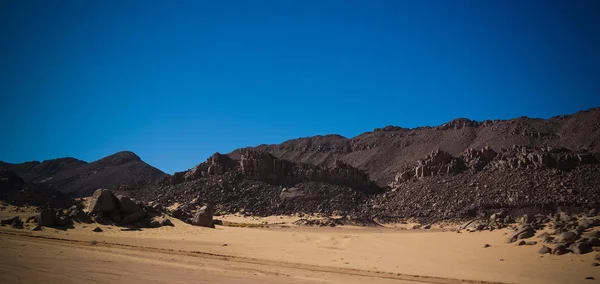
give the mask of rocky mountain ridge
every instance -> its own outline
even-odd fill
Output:
[[[110,187],[142,181],[148,181],[160,178],[166,176],[166,174],[142,161],[138,155],[128,151],[122,151],[90,163],[70,157],[47,160],[42,162],[36,161],[15,164],[0,162],[0,170],[9,170],[14,172],[26,182],[31,183],[44,184],[54,188],[64,193],[68,193],[77,196],[88,196],[95,190],[99,188]]]

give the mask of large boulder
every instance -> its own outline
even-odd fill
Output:
[[[144,211],[137,203],[128,197],[126,196],[119,196],[118,198],[119,202],[119,206],[121,213],[125,216],[135,213]]]
[[[213,227],[214,229],[214,226],[212,222],[213,220],[213,215],[214,213],[211,205],[205,205],[199,209],[192,220],[192,224],[198,226],[209,227]]]
[[[56,216],[54,211],[50,209],[43,209],[37,216],[37,221],[39,226],[43,226],[50,227],[55,225],[56,223]]]
[[[137,221],[145,217],[146,215],[147,214],[143,211],[137,211],[126,216],[121,220],[122,224],[126,224],[126,225],[135,223]]]
[[[89,208],[88,209],[88,213],[95,214],[100,211],[103,212],[110,213],[114,211],[119,210],[119,200],[110,190],[106,189],[97,189],[93,194],[90,200]]]

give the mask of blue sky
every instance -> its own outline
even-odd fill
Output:
[[[414,1],[114,1],[28,1],[0,0],[0,92],[1,118],[0,160],[15,162],[70,156],[92,161],[121,150],[132,150],[149,163],[169,173],[187,169],[203,161],[214,152],[228,152],[236,148],[265,143],[278,143],[292,138],[334,133],[350,137],[387,125],[410,127],[440,124],[457,117],[476,119],[506,119],[524,115],[544,118],[600,106],[600,1],[450,1],[436,0]]]

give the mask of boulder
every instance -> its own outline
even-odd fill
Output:
[[[130,214],[124,217],[121,221],[124,224],[131,224],[137,221],[146,216],[146,213],[143,211],[139,211]]]
[[[55,225],[56,221],[56,216],[54,211],[50,209],[43,209],[37,216],[37,221],[39,226],[43,226],[50,227]]]
[[[114,210],[112,211],[111,211],[109,216],[110,220],[116,224],[120,224],[121,222],[121,218],[122,218],[121,214],[118,210]]]
[[[212,206],[208,205],[205,205],[199,209],[192,220],[192,224],[198,226],[209,227],[213,227],[214,229],[214,224],[212,223],[213,217],[213,211]]]
[[[121,213],[125,216],[135,213],[144,211],[142,207],[141,207],[133,200],[126,196],[119,196],[118,198],[119,202],[119,206]]]
[[[600,247],[600,238],[591,238],[587,240],[588,244],[593,247]]]
[[[517,240],[522,239],[533,237],[535,232],[532,226],[526,225],[519,227],[517,230],[508,241],[510,243],[517,241]]]
[[[586,242],[578,242],[576,243],[575,243],[570,246],[570,250],[575,254],[585,254],[593,251],[591,246]]]
[[[578,236],[575,232],[569,231],[562,233],[555,238],[556,242],[561,243],[571,242],[576,240],[579,239],[579,234]]]
[[[18,217],[14,218],[13,222],[11,223],[11,227],[17,229],[23,229],[24,222],[17,216]]]
[[[174,226],[174,225],[171,221],[171,220],[167,218],[163,218],[160,224],[163,226]]]
[[[66,226],[71,224],[72,223],[70,217],[66,215],[60,215],[56,217],[56,225],[59,226]]]
[[[547,254],[552,252],[552,250],[548,247],[544,245],[545,246],[542,246],[538,252],[541,254]]]
[[[566,247],[566,246],[561,244],[556,246],[552,249],[552,254],[557,255],[562,255],[568,253],[569,251]]]
[[[89,224],[93,222],[92,221],[91,217],[82,210],[77,208],[74,208],[76,209],[70,211],[69,216],[72,220],[81,223],[85,223]]]
[[[589,239],[594,238],[600,238],[600,231],[590,231],[592,232],[583,233],[581,236],[581,237]]]
[[[105,212],[110,214],[111,212],[119,210],[119,200],[110,190],[106,189],[97,189],[93,194],[90,200],[89,209],[88,213],[93,214],[91,213],[96,213],[100,211]]]
[[[13,223],[16,219],[21,219],[17,216],[13,217],[0,220],[0,224],[3,225],[8,225]]]

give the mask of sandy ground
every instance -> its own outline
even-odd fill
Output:
[[[479,283],[491,282],[510,283],[593,283],[600,280],[600,267],[592,267],[597,252],[584,255],[567,254],[562,256],[541,255],[536,252],[541,245],[519,247],[505,242],[507,230],[501,230],[470,233],[458,233],[442,229],[426,230],[411,230],[383,227],[376,228],[352,227],[321,228],[287,227],[254,228],[244,227],[219,227],[212,229],[192,226],[172,219],[175,226],[133,231],[111,226],[100,226],[104,231],[100,233],[91,232],[96,225],[77,224],[74,229],[64,231],[50,228],[37,232],[0,227],[0,283],[109,283],[122,282],[167,283],[177,281],[196,283],[331,283]],[[270,219],[256,220],[251,222],[292,222],[280,216],[275,216]],[[225,221],[243,223],[244,217],[224,216]],[[25,217],[29,214],[16,212],[0,212],[2,218],[17,214]],[[491,244],[490,248],[483,248],[483,244]],[[586,279],[593,276],[596,280],[591,281]]]

